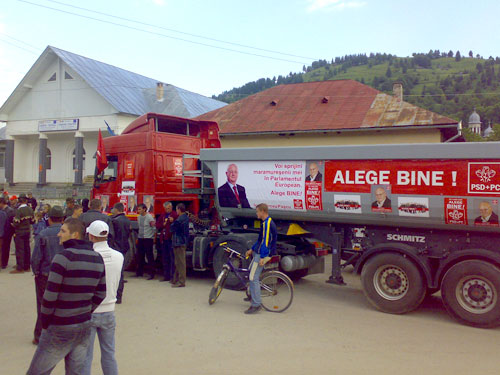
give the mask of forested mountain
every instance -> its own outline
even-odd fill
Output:
[[[347,79],[354,79],[391,95],[393,82],[403,82],[404,100],[437,113],[462,121],[467,127],[467,120],[475,107],[481,118],[484,129],[490,122],[500,136],[500,121],[500,57],[486,59],[470,51],[465,57],[460,52],[432,50],[427,53],[414,53],[412,57],[402,58],[389,54],[373,54],[348,55],[330,60],[315,61],[309,66],[304,66],[301,72],[270,78],[263,78],[225,92],[212,98],[229,103],[277,85],[284,84],[315,81]]]

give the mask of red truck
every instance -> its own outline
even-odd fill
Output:
[[[191,243],[186,254],[188,265],[197,270],[213,269],[217,275],[225,261],[225,253],[219,244],[224,242],[244,253],[256,239],[259,228],[253,208],[260,203],[267,203],[278,230],[277,252],[281,256],[279,268],[295,277],[324,272],[325,254],[332,252],[332,273],[327,282],[343,285],[341,270],[351,266],[360,274],[364,293],[373,306],[384,312],[400,314],[417,309],[425,296],[440,291],[448,313],[462,323],[479,327],[500,326],[500,226],[498,217],[500,196],[500,170],[499,143],[484,143],[347,146],[327,146],[282,148],[220,149],[217,124],[177,118],[155,114],[146,114],[133,122],[121,135],[103,139],[110,166],[96,178],[92,196],[105,198],[111,205],[119,201],[127,203],[129,215],[134,216],[134,204],[144,202],[158,215],[165,200],[186,203],[192,219]],[[245,191],[245,201],[226,199],[229,179]],[[227,286],[235,281],[228,277]]]

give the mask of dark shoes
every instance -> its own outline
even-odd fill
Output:
[[[243,312],[246,314],[254,314],[261,310],[261,306],[251,306],[246,310]]]
[[[251,297],[248,297],[248,296],[244,298],[244,301],[249,302],[251,301]]]
[[[158,280],[161,282],[170,282],[171,279],[165,278]]]
[[[147,279],[148,280],[152,280],[156,277],[154,275],[150,275]]]
[[[22,270],[15,269],[9,272],[11,274],[22,274],[26,271]]]
[[[175,283],[171,285],[172,288],[176,288],[185,287],[185,284]]]

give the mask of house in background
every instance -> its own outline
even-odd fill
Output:
[[[302,83],[282,85],[271,88],[197,117],[200,120],[209,120],[218,122],[220,129],[222,147],[269,147],[331,145],[405,143],[434,143],[461,139],[461,124],[457,121],[413,105],[403,100],[403,86],[398,83],[394,84],[393,95],[389,95],[353,80],[332,80],[328,81]]]
[[[115,133],[119,134],[137,117],[147,112],[155,112],[175,116],[191,118],[222,107],[225,103],[134,73],[88,58],[53,47],[48,46],[0,109],[0,121],[6,121],[5,160],[5,176],[7,184],[16,185],[9,192],[33,190],[39,197],[60,198],[70,195],[88,196],[95,165],[94,155],[97,147],[98,130],[102,130],[104,137],[108,134],[105,121]]]

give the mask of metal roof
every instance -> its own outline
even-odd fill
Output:
[[[54,54],[70,67],[90,86],[106,100],[117,112],[135,115],[141,115],[148,112],[158,112],[174,116],[185,117],[194,117],[213,110],[218,109],[227,104],[171,85],[164,84],[164,101],[156,101],[156,86],[159,80],[153,79],[101,62],[54,47],[48,46],[18,86],[0,109],[0,112],[7,112],[24,96],[23,83],[30,83],[39,72],[46,68],[47,64]]]
[[[270,132],[277,133],[308,131],[334,131],[373,128],[393,128],[405,126],[428,126],[457,124],[457,121],[402,101],[396,96],[391,96],[353,80],[333,80],[327,81],[290,84],[277,86],[253,95],[214,111],[201,115],[196,119],[217,121],[223,135],[233,134],[240,135]]]
[[[156,95],[152,101],[151,93],[156,94],[156,84],[161,81],[150,78],[104,63],[53,47],[48,47],[53,51],[118,111],[124,113],[139,115],[148,112],[158,112],[156,106],[164,107],[161,113],[183,117],[193,117],[223,107],[225,103],[167,84],[168,90],[164,90],[164,100],[160,102],[156,101]]]

